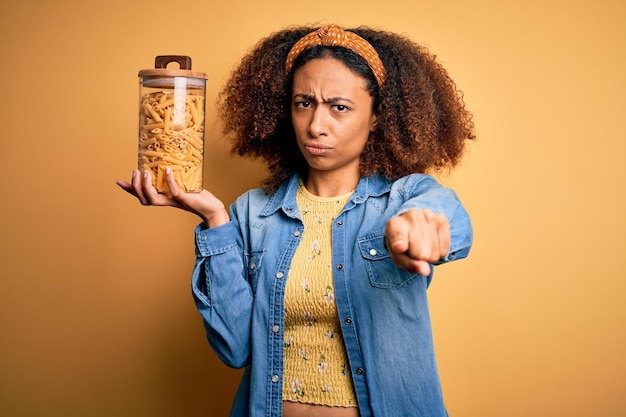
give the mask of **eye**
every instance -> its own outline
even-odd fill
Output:
[[[346,106],[344,105],[338,104],[333,106],[338,112],[344,112],[348,110],[349,108]]]
[[[307,108],[311,107],[311,102],[307,100],[299,100],[294,102],[295,107],[303,108]]]

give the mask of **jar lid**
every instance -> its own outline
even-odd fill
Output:
[[[208,77],[206,73],[198,71],[193,71],[192,69],[191,57],[179,55],[160,55],[155,58],[155,69],[148,69],[140,70],[138,76],[151,78],[154,77],[180,77],[197,78],[206,80]],[[167,66],[173,62],[178,62],[180,69],[168,69]]]

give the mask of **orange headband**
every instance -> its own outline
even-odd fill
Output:
[[[285,69],[287,74],[291,71],[294,61],[301,52],[308,48],[315,46],[337,46],[346,48],[354,52],[363,58],[367,62],[375,77],[379,87],[383,85],[386,77],[386,72],[383,64],[378,54],[371,44],[357,34],[349,31],[345,31],[337,25],[331,24],[323,27],[304,36],[293,45],[287,56],[285,64]]]

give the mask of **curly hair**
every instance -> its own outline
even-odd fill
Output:
[[[472,115],[465,107],[463,96],[444,68],[426,48],[401,35],[362,26],[350,30],[368,41],[378,53],[386,69],[386,81],[380,88],[371,70],[365,60],[350,50],[335,46],[315,46],[305,50],[297,57],[289,74],[285,74],[285,59],[292,46],[302,37],[319,28],[312,25],[284,29],[260,40],[233,71],[218,97],[218,114],[224,123],[222,131],[233,140],[232,152],[243,156],[263,159],[270,174],[263,182],[264,188],[269,194],[295,173],[306,176],[308,166],[297,146],[290,114],[292,74],[311,59],[330,57],[338,59],[366,80],[368,90],[374,99],[374,111],[377,116],[376,128],[370,135],[361,156],[360,168],[362,175],[381,174],[392,181],[412,173],[422,173],[456,166],[463,154],[466,142],[475,138]]]

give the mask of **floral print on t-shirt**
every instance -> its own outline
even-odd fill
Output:
[[[323,198],[314,196],[301,186],[298,192],[297,200],[304,225],[304,232],[293,259],[285,290],[285,326],[283,400],[335,406],[356,406],[356,400],[346,353],[341,332],[335,300],[331,263],[331,231],[333,221],[348,201],[351,193],[334,198]]]

